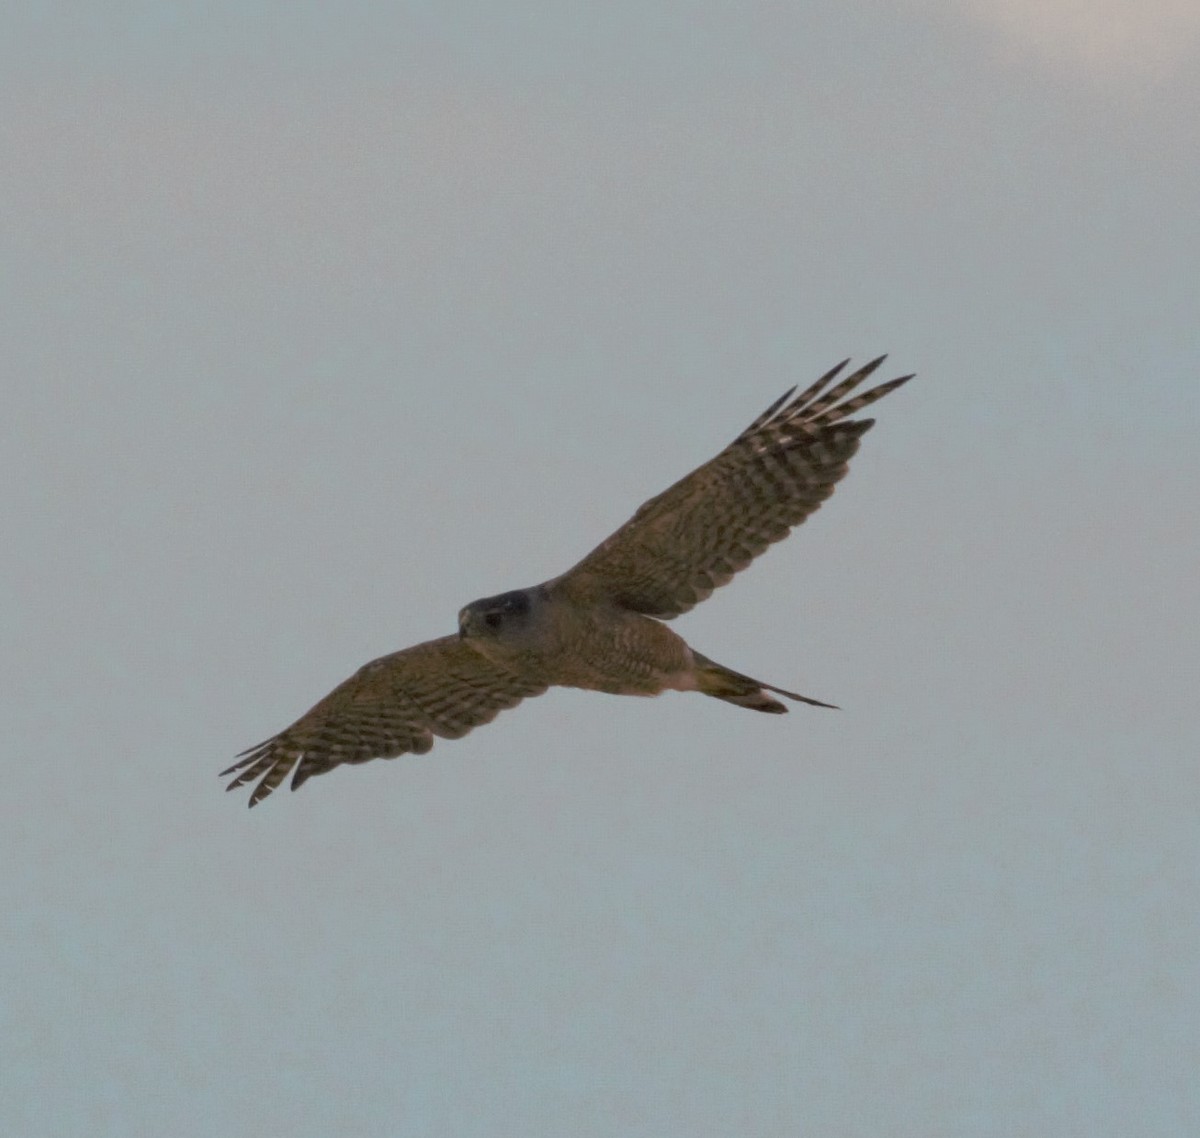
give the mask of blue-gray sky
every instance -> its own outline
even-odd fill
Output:
[[[1189,2],[685,3],[603,5],[14,4],[0,27],[0,350],[5,378],[0,453],[0,702],[7,737],[0,845],[0,1127],[13,1135],[837,1135],[1176,1135],[1200,1131],[1199,619],[1200,231],[1200,16]],[[665,485],[711,455],[788,385],[881,350],[920,379],[886,400],[848,479],[822,513],[676,627],[707,655],[843,706],[770,718],[678,693],[649,702],[558,690],[427,756],[340,770],[250,811],[215,778],[235,752],[280,728],[366,659],[450,630],[462,602],[558,573]]]

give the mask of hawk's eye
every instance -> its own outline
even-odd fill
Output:
[[[496,610],[492,610],[485,613],[484,619],[485,624],[490,628],[494,629],[499,628],[502,622],[502,614]]]

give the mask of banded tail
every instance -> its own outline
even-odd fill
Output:
[[[820,707],[836,709],[835,705],[830,704],[767,684],[722,666],[693,650],[696,669],[697,690],[704,694],[753,710],[776,714],[786,713],[789,708],[766,693],[773,692],[789,699]]]

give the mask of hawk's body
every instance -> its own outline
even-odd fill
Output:
[[[500,638],[488,635],[487,625],[478,620],[476,606],[488,605],[500,598],[489,598],[467,607],[460,618],[468,634],[475,636],[479,650],[493,662],[523,674],[542,676],[552,684],[618,694],[655,695],[666,689],[686,687],[693,668],[693,655],[686,642],[663,623],[602,601],[595,604],[581,604],[552,582],[518,593],[529,596],[530,608],[525,627]]]
[[[845,397],[880,365],[881,357],[830,388],[844,362],[794,399],[789,391],[715,457],[642,506],[629,521],[566,573],[540,585],[473,602],[459,613],[459,634],[429,641],[368,663],[283,732],[246,752],[225,774],[237,773],[229,789],[257,779],[250,806],[269,794],[294,767],[292,788],[338,764],[429,751],[435,735],[454,739],[550,686],[568,686],[616,694],[655,695],[665,690],[696,691],[757,710],[780,713],[787,709],[768,692],[824,707],[829,705],[752,679],[699,655],[662,622],[688,611],[812,513],[832,492],[873,420],[848,420],[848,416],[912,378],[905,375],[854,397]]]

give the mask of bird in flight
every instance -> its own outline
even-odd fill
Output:
[[[453,740],[555,684],[616,694],[652,696],[667,690],[694,691],[757,711],[782,714],[788,708],[769,693],[820,707],[834,706],[751,678],[703,656],[663,623],[690,610],[814,512],[833,491],[874,420],[848,418],[913,378],[903,375],[858,394],[851,394],[884,362],[881,356],[839,381],[847,359],[799,394],[792,388],[754,420],[726,449],[647,502],[622,526],[566,573],[541,584],[474,601],[459,612],[457,633],[418,644],[366,664],[282,732],[243,752],[221,776],[235,775],[227,790],[257,781],[248,803],[256,806],[292,772],[291,789],[339,765],[429,751],[436,736]]]

